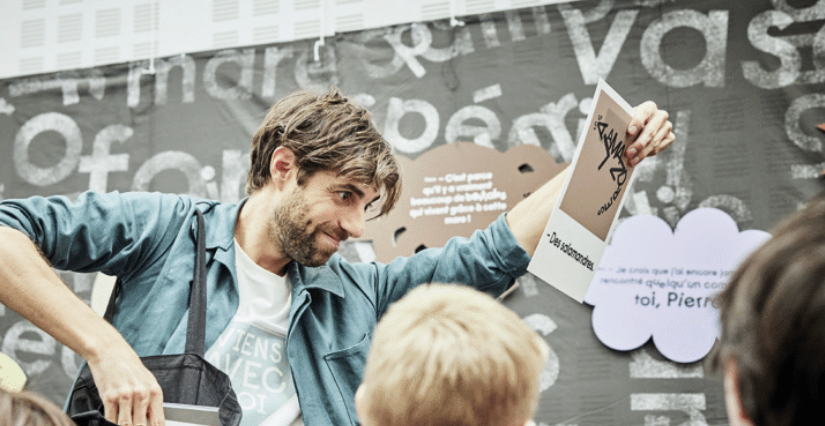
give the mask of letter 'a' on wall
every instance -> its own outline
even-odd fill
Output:
[[[683,10],[668,13],[648,27],[643,34],[640,46],[641,59],[644,66],[653,78],[662,83],[672,87],[682,88],[702,84],[708,87],[724,87],[728,32],[728,12],[722,10],[712,11],[706,15],[695,11]],[[679,27],[686,27],[694,29],[700,32],[705,40],[706,50],[705,56],[700,63],[690,70],[681,70],[675,69],[663,61],[660,48],[663,37],[670,31]]]

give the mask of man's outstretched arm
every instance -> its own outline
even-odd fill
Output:
[[[508,225],[521,246],[526,251],[532,256],[534,252],[560,194],[569,169],[565,169],[525,199],[518,203],[506,216]],[[636,137],[634,141],[625,152],[626,161],[633,167],[646,157],[657,154],[668,147],[674,140],[675,136],[672,132],[672,124],[668,119],[668,112],[659,109],[653,102],[648,101],[636,107],[627,132]]]
[[[143,365],[138,356],[117,330],[99,316],[67,287],[54,272],[27,235],[15,229],[0,225],[0,285],[0,302],[16,312],[78,354],[89,364],[97,385],[101,392],[106,418],[112,422],[122,425],[163,425],[161,390],[154,377]],[[158,413],[147,418],[147,413]]]

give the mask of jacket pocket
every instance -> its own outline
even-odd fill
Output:
[[[355,393],[362,380],[367,356],[369,351],[370,343],[370,335],[366,334],[360,342],[351,347],[326,354],[324,358],[340,392],[343,403],[346,409],[352,425],[358,425],[359,423],[354,403],[354,399]]]

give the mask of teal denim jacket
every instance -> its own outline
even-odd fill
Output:
[[[120,277],[123,287],[113,323],[140,356],[184,352],[189,288],[194,268],[194,208],[203,210],[206,230],[208,303],[206,329],[206,346],[210,347],[238,310],[238,298],[233,239],[236,220],[243,203],[230,204],[194,199],[186,196],[154,193],[82,193],[74,204],[64,197],[36,198],[0,202],[0,224],[24,231],[42,251],[54,268],[82,272],[100,271]],[[442,248],[426,249],[410,257],[396,259],[389,263],[350,263],[336,253],[323,267],[311,268],[292,262],[287,266],[293,293],[286,350],[306,426],[359,424],[354,408],[354,395],[362,376],[373,328],[388,306],[418,284],[433,282],[464,283],[494,295],[504,291],[525,272],[530,256],[519,246],[502,215],[485,230],[475,232],[470,238],[453,238]]]

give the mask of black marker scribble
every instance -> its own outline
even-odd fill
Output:
[[[627,178],[627,169],[623,161],[623,158],[626,147],[623,140],[618,140],[619,133],[609,126],[607,122],[602,121],[603,117],[599,114],[593,130],[597,130],[605,148],[605,158],[600,164],[597,170],[601,170],[607,161],[612,157],[618,162],[618,165],[609,169],[613,181],[617,183],[617,188],[606,203],[600,208],[597,214],[600,215],[611,208],[614,202],[619,196],[623,186]]]

